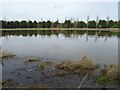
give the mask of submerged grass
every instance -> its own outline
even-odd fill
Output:
[[[98,68],[98,65],[93,63],[92,61],[87,59],[88,58],[83,58],[82,60],[74,61],[69,61],[65,60],[58,63],[55,67],[58,69],[66,71],[69,73],[78,74],[87,74],[89,72],[94,70]]]

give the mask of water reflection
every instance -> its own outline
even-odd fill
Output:
[[[76,30],[68,30],[64,31],[58,30],[47,30],[49,31],[41,30],[36,30],[32,31],[31,29],[31,31],[27,30],[23,31],[21,30],[17,30],[19,31],[2,31],[2,37],[6,37],[7,40],[10,36],[13,36],[11,35],[18,37],[16,36],[30,37],[35,36],[36,37],[40,35],[40,36],[45,37],[45,36],[50,37],[53,35],[55,35],[58,39],[59,35],[60,34],[61,34],[66,38],[75,39],[84,35],[86,35],[86,42],[90,39],[87,37],[94,36],[95,36],[95,41],[96,43],[98,39],[102,37],[106,39],[105,40],[106,42],[108,37],[109,38],[113,36],[115,36],[120,37],[120,33],[115,32],[103,31],[86,31],[82,30],[84,31]]]

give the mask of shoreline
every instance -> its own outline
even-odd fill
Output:
[[[5,31],[9,30],[7,31],[12,30],[78,30],[83,31],[81,30],[88,31],[106,31],[115,32],[119,32],[119,28],[12,28],[14,29],[10,28],[11,29],[8,28],[4,29],[0,29],[0,31],[4,30]]]

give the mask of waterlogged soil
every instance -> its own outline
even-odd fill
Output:
[[[61,71],[61,70],[56,69],[55,66],[57,62],[50,61],[48,58],[43,57],[19,57],[15,56],[15,57],[4,58],[2,66],[2,82],[3,88],[11,87],[22,88],[28,87],[33,88],[78,88],[80,84],[85,76],[81,74],[81,75],[69,73],[70,74]],[[81,88],[101,88],[105,87],[110,88],[120,88],[120,86],[112,83],[106,86],[97,84],[96,81],[96,79],[100,73],[100,68],[99,68],[90,73],[89,74],[84,82],[82,83]],[[34,58],[34,60],[32,59]],[[25,63],[26,62],[28,63]]]

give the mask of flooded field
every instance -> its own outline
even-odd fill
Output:
[[[9,53],[8,57],[2,57],[2,71],[3,87],[25,87],[46,88],[65,88],[92,87],[112,87],[119,88],[119,83],[115,83],[103,85],[97,83],[97,79],[100,73],[100,69],[106,65],[110,65],[112,64],[117,65],[118,63],[118,39],[120,38],[120,34],[116,32],[91,31],[70,30],[62,31],[58,30],[40,31],[33,31],[25,30],[27,31],[22,31],[18,30],[20,31],[2,31],[2,37],[0,37],[1,40],[2,38],[2,51]],[[85,65],[81,70],[77,70],[79,71],[74,70],[77,62],[80,64],[82,63],[88,66],[95,66],[95,68],[93,67],[87,67],[87,71]],[[86,80],[83,83],[82,79],[83,80],[85,76],[87,76]],[[74,67],[72,69],[68,66],[66,65],[70,65]],[[82,69],[86,71],[87,72],[81,72]],[[84,59],[87,59],[85,63]],[[82,60],[84,61],[82,62],[78,60]],[[63,66],[61,66],[61,62]]]

